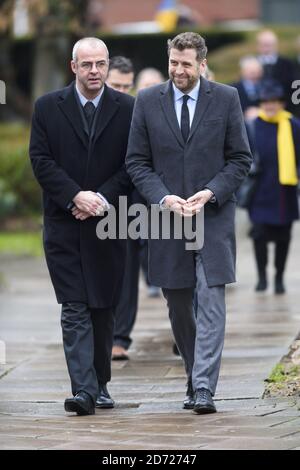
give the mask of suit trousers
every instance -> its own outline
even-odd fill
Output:
[[[64,350],[69,374],[71,381],[72,394],[75,396],[78,392],[83,391],[87,393],[95,400],[99,391],[99,385],[107,383],[111,378],[111,353],[113,340],[114,320],[114,308],[102,309],[90,309],[87,304],[79,302],[67,302],[62,304],[61,324],[62,328]]]
[[[115,320],[114,339],[113,344],[124,347],[125,349],[129,348],[132,341],[130,337],[131,332],[132,332],[136,317],[138,304],[138,291],[140,262],[140,239],[135,240],[128,238],[127,241],[127,251],[125,268],[125,272],[122,285],[120,297],[115,313]]]
[[[220,369],[222,352],[224,343],[226,310],[225,303],[225,286],[223,285],[208,288],[200,252],[195,252],[196,288],[172,289],[167,289],[163,288],[163,294],[167,301],[169,310],[169,315],[174,336],[177,346],[183,359],[188,380],[192,379],[193,387],[195,391],[201,388],[207,388],[214,396],[216,389]]]

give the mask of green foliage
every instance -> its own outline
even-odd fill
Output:
[[[288,365],[286,366],[282,363],[278,363],[273,369],[268,379],[267,378],[267,382],[271,383],[275,383],[279,384],[287,381],[293,378],[293,377],[297,377],[300,373],[300,366],[294,365]]]
[[[41,256],[43,252],[42,242],[42,238],[40,232],[20,232],[16,233],[10,232],[0,232],[0,254],[26,255],[31,256]]]
[[[268,382],[279,383],[284,381],[285,379],[285,369],[283,365],[284,364],[278,363],[273,369],[268,379],[267,380]]]
[[[29,128],[22,125],[15,124],[13,125],[6,124],[0,126],[0,218],[2,219],[12,215],[25,215],[38,214],[41,209],[41,194],[40,189],[33,175],[28,154],[28,150]]]

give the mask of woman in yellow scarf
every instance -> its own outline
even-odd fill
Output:
[[[267,289],[267,280],[268,242],[275,242],[275,267],[276,271],[274,289],[276,294],[283,294],[285,290],[283,278],[290,242],[292,225],[293,221],[299,218],[298,199],[297,193],[300,153],[300,120],[284,110],[284,92],[282,86],[274,80],[264,80],[261,85],[260,92],[260,111],[258,116],[250,126],[252,130],[249,134],[250,142],[259,160],[260,169],[258,187],[249,207],[249,215],[253,225],[250,234],[253,239],[255,256],[258,274],[258,282],[256,286],[256,291],[263,291]]]

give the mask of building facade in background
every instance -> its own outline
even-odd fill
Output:
[[[184,12],[190,10],[201,24],[207,26],[216,23],[235,20],[258,20],[260,9],[260,0],[248,0],[246,3],[239,0],[218,0],[218,2],[213,2],[210,0],[184,0],[177,3],[179,9]],[[103,26],[106,29],[110,29],[121,23],[153,21],[156,13],[161,3],[161,0],[149,0],[142,2],[139,0],[129,0],[125,3],[124,0],[101,0],[102,7],[100,13]],[[98,0],[92,0],[93,2],[98,3]]]

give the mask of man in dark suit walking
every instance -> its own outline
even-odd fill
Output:
[[[253,56],[244,56],[240,61],[240,73],[241,77],[239,81],[232,84],[238,91],[242,110],[246,119],[252,119],[256,118],[259,110],[258,107],[258,98],[260,81],[262,77],[263,70],[261,65],[257,58]]]
[[[83,38],[74,45],[71,66],[77,80],[64,89],[47,94],[37,100],[33,116],[30,146],[30,156],[35,175],[43,190],[44,220],[44,244],[46,259],[58,302],[62,304],[62,314],[61,319],[64,349],[71,382],[73,397],[65,400],[65,410],[79,415],[94,414],[96,408],[112,408],[114,403],[107,390],[106,384],[111,378],[111,355],[114,321],[114,312],[122,282],[126,248],[125,240],[97,239],[96,227],[104,212],[111,204],[118,208],[118,196],[128,194],[130,183],[124,164],[133,105],[133,98],[108,88],[104,83],[107,77],[109,61],[108,51],[104,42],[96,38]]]
[[[136,100],[130,134],[126,161],[127,169],[136,187],[149,204],[158,204],[181,215],[191,216],[197,213],[205,206],[204,247],[199,250],[186,250],[185,239],[149,239],[150,260],[149,267],[150,282],[161,287],[168,304],[170,320],[177,345],[184,362],[188,380],[187,394],[184,403],[184,408],[191,409],[198,413],[209,413],[217,411],[212,398],[215,393],[219,372],[224,338],[225,320],[225,284],[235,282],[235,244],[234,221],[236,200],[234,194],[249,170],[252,158],[250,152],[237,90],[228,86],[205,80],[201,75],[205,71],[207,49],[203,38],[198,33],[181,33],[168,43],[170,80],[166,83],[141,91]],[[193,300],[195,287],[198,306],[195,319]]]
[[[257,50],[258,54],[257,57],[263,68],[263,79],[276,79],[283,87],[285,92],[286,108],[293,113],[295,108],[291,98],[293,92],[292,85],[294,78],[294,67],[292,61],[285,57],[279,54],[279,47],[278,38],[272,30],[263,30],[257,34]]]

